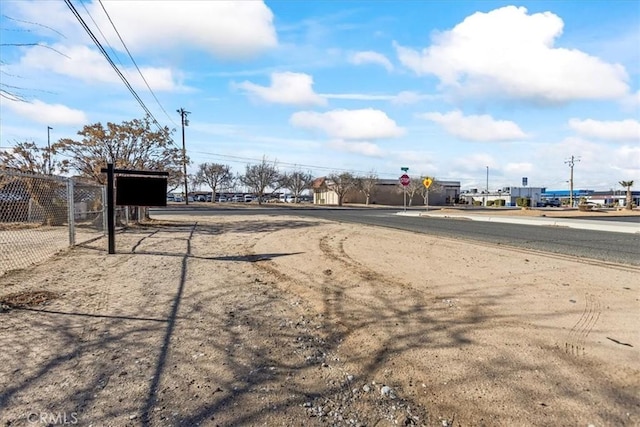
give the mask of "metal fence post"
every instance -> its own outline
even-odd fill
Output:
[[[67,178],[67,193],[68,215],[69,239],[69,245],[74,247],[75,243],[75,214],[74,191],[74,182],[73,178]]]
[[[102,199],[103,231],[103,235],[106,235],[108,232],[108,222],[107,195],[107,187],[103,185],[102,190]]]

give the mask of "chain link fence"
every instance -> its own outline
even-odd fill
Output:
[[[19,173],[3,170],[0,174],[0,276],[11,270],[25,268],[35,263],[45,260],[60,250],[101,237],[106,233],[105,212],[106,190],[104,186],[82,182],[72,178],[53,176]],[[120,225],[127,225],[129,216],[120,211],[119,219]]]

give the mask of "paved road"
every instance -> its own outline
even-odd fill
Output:
[[[177,213],[189,215],[249,215],[259,213],[269,215],[295,215],[344,222],[349,222],[386,227],[450,238],[459,238],[530,249],[624,264],[640,265],[640,235],[555,227],[470,221],[462,219],[400,216],[396,215],[397,209],[298,209],[265,207],[260,209],[178,209],[152,209],[152,217],[168,213]]]

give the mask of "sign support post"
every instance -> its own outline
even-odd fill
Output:
[[[426,190],[426,211],[430,210],[429,209],[429,190],[434,178],[428,177],[428,176],[423,179],[423,185],[425,186]]]
[[[137,175],[163,177],[164,180],[162,188],[153,188],[153,190],[161,190],[162,203],[159,198],[155,193],[151,197],[154,202],[148,203],[149,199],[147,193],[143,196],[136,196],[132,203],[129,193],[124,195],[125,202],[118,200],[118,204],[132,206],[166,206],[166,178],[169,172],[135,170],[115,169],[113,163],[107,163],[107,168],[102,168],[101,172],[107,174],[107,192],[106,196],[107,202],[107,216],[108,254],[115,254],[115,213],[116,197],[115,174],[126,175]],[[131,190],[130,186],[122,182],[122,190]],[[120,199],[122,195],[125,191],[120,192],[117,199]],[[142,180],[135,183],[141,184]],[[147,192],[150,189],[146,188]]]
[[[400,178],[400,182],[403,187],[403,212],[406,212],[406,204],[407,206],[406,199],[407,195],[406,188],[410,183],[410,177],[409,177],[406,172],[410,169],[407,167],[402,167],[403,174]]]
[[[115,254],[115,204],[114,197],[115,193],[114,178],[114,163],[108,163],[106,168],[107,178],[107,219],[108,241],[108,254]]]

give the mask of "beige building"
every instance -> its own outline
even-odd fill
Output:
[[[370,196],[369,204],[404,206],[404,190],[397,179],[378,179]],[[429,204],[434,206],[451,205],[457,202],[460,192],[460,181],[435,181],[429,191]],[[328,177],[321,177],[314,180],[312,187],[314,204],[323,205],[338,205],[338,195],[332,189],[333,184]],[[424,187],[419,186],[414,189],[407,188],[407,206],[425,206]],[[343,199],[343,204],[366,204],[366,196],[364,192],[354,189],[347,192]]]

